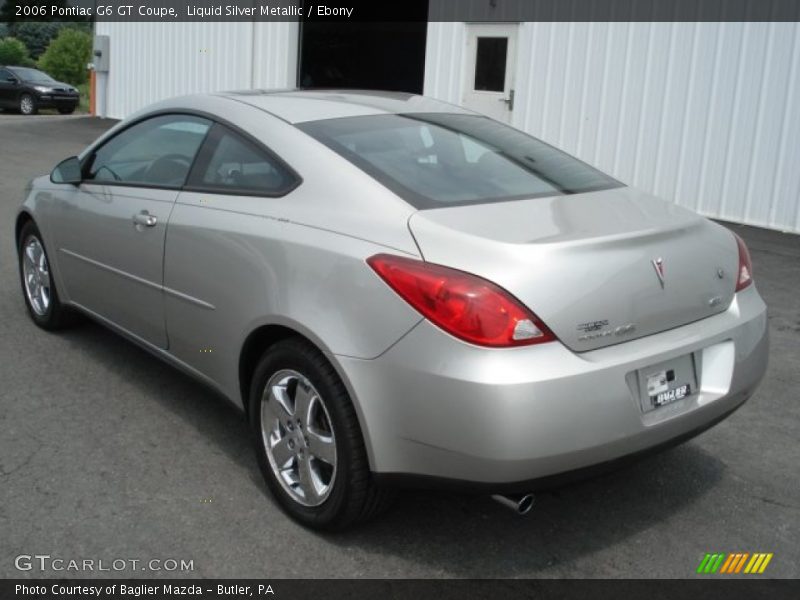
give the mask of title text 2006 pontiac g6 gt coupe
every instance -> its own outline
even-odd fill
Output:
[[[753,283],[749,254],[742,240],[720,225],[628,186],[526,134],[466,110],[419,96],[370,92],[283,92],[201,94],[163,102],[127,118],[79,155],[59,163],[51,175],[34,180],[16,222],[22,287],[31,318],[44,329],[60,328],[74,310],[87,314],[212,386],[247,412],[264,478],[282,507],[301,523],[320,528],[342,528],[379,511],[396,485],[455,485],[496,494],[522,494],[565,473],[577,472],[688,438],[729,415],[751,395],[765,371],[767,355],[766,308]]]

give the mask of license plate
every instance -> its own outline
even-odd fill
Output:
[[[657,407],[685,398],[691,394],[691,386],[688,384],[683,384],[674,388],[661,392],[650,398],[653,405]]]

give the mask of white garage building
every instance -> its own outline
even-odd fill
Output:
[[[522,129],[573,154],[626,182],[715,218],[800,233],[800,23],[790,22],[629,22],[377,23],[325,25],[291,22],[223,22],[143,23],[97,22],[95,35],[108,37],[109,73],[98,73],[97,112],[103,116],[121,118],[154,101],[174,95],[227,89],[343,86],[414,91],[479,110]],[[383,43],[382,50],[371,50],[372,44]]]

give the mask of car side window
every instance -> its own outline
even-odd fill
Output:
[[[189,115],[164,115],[145,120],[123,131],[104,144],[96,151],[89,167],[86,179],[100,182],[172,188],[179,188],[183,186],[199,149],[212,124],[208,119]]]
[[[16,79],[11,72],[5,69],[0,69],[0,83],[7,83],[11,82],[8,80],[12,79],[16,80]]]
[[[298,180],[294,173],[262,147],[220,124],[216,124],[209,136],[190,178],[189,185],[194,188],[239,194],[277,196],[285,194],[295,186]]]

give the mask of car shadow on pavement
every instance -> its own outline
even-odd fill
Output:
[[[502,577],[535,576],[536,571],[547,571],[548,575],[570,576],[569,564],[576,558],[613,546],[633,537],[634,548],[637,534],[676,517],[689,505],[713,490],[723,474],[726,465],[691,442],[659,454],[647,457],[607,474],[535,495],[536,503],[530,513],[522,517],[488,497],[426,492],[404,492],[390,511],[349,534],[325,537],[342,548],[359,547],[378,554],[394,554],[406,560],[423,562],[441,570],[443,576],[468,577]],[[622,571],[628,571],[628,565],[620,565]]]
[[[448,577],[510,577],[535,575],[538,571],[569,576],[569,565],[574,559],[626,541],[635,547],[637,534],[684,515],[686,507],[714,490],[726,467],[720,460],[692,442],[638,461],[614,472],[537,495],[536,505],[528,515],[521,517],[487,497],[424,491],[402,491],[391,509],[370,522],[344,533],[318,534],[320,541],[345,551],[356,548],[371,556],[392,556],[405,561],[422,563]],[[70,345],[107,370],[134,382],[145,402],[155,401],[200,432],[211,447],[218,448],[236,464],[269,503],[276,504],[263,483],[252,449],[248,426],[242,414],[211,390],[88,319],[64,335]]]
[[[136,386],[138,397],[147,402],[157,402],[159,406],[173,413],[202,434],[208,445],[221,450],[239,466],[250,471],[258,468],[253,455],[248,426],[243,413],[230,403],[219,393],[152,355],[132,342],[86,317],[80,316],[76,325],[61,334],[74,350],[87,356],[89,364],[95,364],[125,380],[127,384]],[[113,408],[109,407],[105,414],[113,413]],[[109,393],[109,402],[114,400]]]

